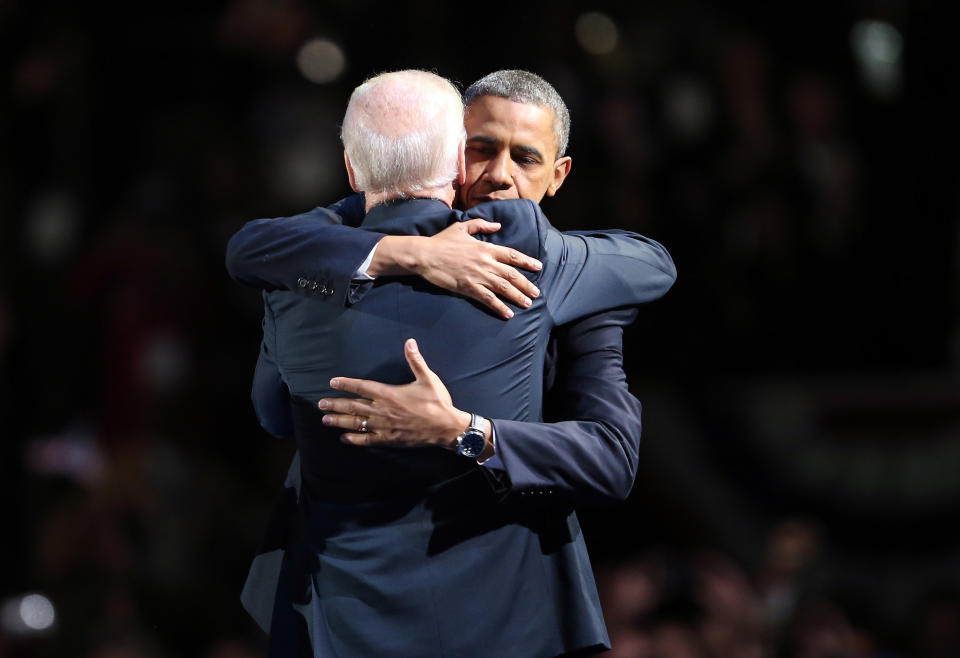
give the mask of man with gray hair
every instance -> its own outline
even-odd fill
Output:
[[[464,94],[464,103],[469,107],[478,99],[485,96],[507,99],[516,103],[532,105],[547,109],[552,115],[552,122],[557,148],[557,159],[565,156],[568,144],[570,128],[570,116],[566,105],[555,88],[538,75],[522,70],[499,70],[482,77],[467,88]]]
[[[466,123],[468,131],[467,154],[467,183],[461,191],[462,204],[468,208],[485,201],[512,198],[530,198],[539,201],[545,196],[553,197],[571,170],[572,160],[566,153],[570,130],[570,115],[565,103],[553,87],[539,76],[523,70],[502,70],[488,74],[468,87],[464,94],[467,107]]]
[[[522,200],[480,205],[467,214],[451,210],[455,181],[465,182],[463,142],[451,141],[455,121],[462,121],[462,104],[451,85],[431,74],[407,71],[376,76],[354,91],[344,122],[345,162],[352,187],[367,194],[362,230],[411,239],[450,230],[465,221],[492,221],[501,228],[485,240],[507,244],[540,259],[543,268],[528,277],[541,293],[506,323],[463,298],[408,277],[378,279],[350,306],[330,304],[295,291],[274,290],[265,294],[264,346],[290,393],[302,481],[297,515],[273,608],[271,639],[274,656],[485,655],[549,656],[604,647],[607,640],[582,538],[573,515],[547,491],[503,504],[478,463],[493,454],[491,418],[539,421],[546,345],[551,327],[607,308],[641,303],[673,281],[673,271],[651,256],[648,240],[626,232],[562,235],[551,228],[534,201]],[[432,434],[415,452],[392,445],[363,447],[336,440],[338,433],[316,407],[316,399],[341,397],[331,376],[366,377],[399,386],[410,379],[408,364],[422,389],[447,395],[439,407],[451,430]],[[562,463],[571,456],[554,452],[543,456],[547,470],[572,471],[583,465]],[[407,337],[421,341],[433,373]],[[353,428],[377,434],[364,417]],[[383,159],[406,161],[380,168]],[[454,409],[451,398],[471,412]]]

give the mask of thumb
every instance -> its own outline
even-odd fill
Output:
[[[501,227],[501,224],[497,222],[492,222],[482,219],[472,219],[462,223],[462,225],[467,234],[472,235],[479,233],[493,233],[499,231]]]
[[[422,381],[431,377],[433,373],[427,365],[424,358],[420,352],[417,343],[415,339],[411,338],[405,342],[404,349],[406,360],[417,381]]]

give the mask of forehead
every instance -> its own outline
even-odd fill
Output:
[[[553,112],[547,108],[531,104],[514,102],[508,99],[492,96],[483,96],[474,100],[466,110],[465,125],[468,140],[480,137],[490,138],[510,146],[531,146],[549,154],[555,154],[557,149],[553,123]]]

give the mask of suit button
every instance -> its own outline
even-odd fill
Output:
[[[335,290],[334,289],[332,286],[328,289],[328,293],[326,293],[330,296],[334,295]]]
[[[318,289],[319,285],[316,281],[310,281],[309,285],[309,289],[313,291],[315,291]]]
[[[302,287],[307,287],[308,283],[308,282],[305,278],[301,277],[297,281],[298,286],[304,288]]]

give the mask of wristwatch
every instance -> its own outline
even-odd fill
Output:
[[[471,414],[471,419],[468,428],[457,436],[456,441],[458,454],[475,459],[478,458],[485,448],[486,442],[483,424],[483,418],[476,414]]]

